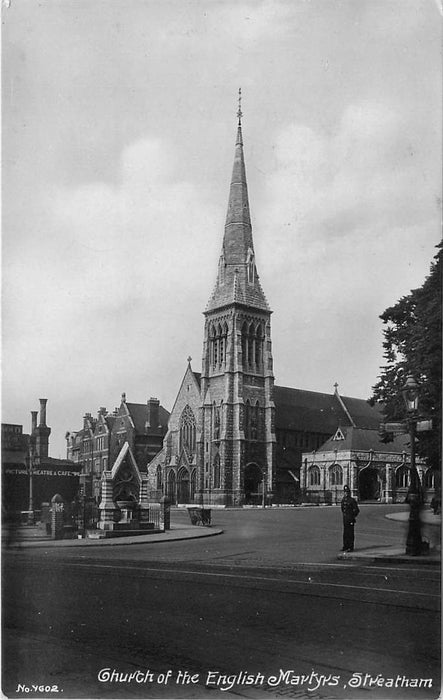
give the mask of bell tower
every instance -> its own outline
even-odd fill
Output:
[[[201,432],[199,442],[198,492],[202,501],[209,504],[241,505],[250,502],[262,502],[265,493],[273,492],[275,485],[275,443],[273,389],[274,382],[271,340],[271,311],[260,284],[255,260],[243,148],[241,100],[241,90],[239,90],[238,122],[233,166],[225,227],[215,286],[204,313],[205,319],[201,384]]]

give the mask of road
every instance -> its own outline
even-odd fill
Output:
[[[62,697],[119,698],[134,697],[157,698],[225,697],[402,698],[438,697],[440,689],[440,573],[438,567],[415,564],[371,564],[336,560],[342,531],[337,508],[304,509],[252,511],[215,511],[213,521],[225,530],[220,536],[182,542],[93,548],[8,550],[3,556],[3,690],[8,697],[39,697],[55,685]],[[383,516],[393,506],[363,506],[358,525],[357,547],[397,543],[404,535],[404,526]],[[188,515],[174,510],[175,522]],[[42,692],[32,691],[42,685]]]

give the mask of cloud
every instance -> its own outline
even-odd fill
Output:
[[[167,144],[157,139],[145,138],[129,145],[121,155],[119,185],[92,182],[78,187],[53,186],[42,203],[46,218],[38,237],[30,235],[28,246],[11,248],[4,276],[4,304],[5,310],[4,369],[9,387],[21,373],[21,381],[37,394],[39,385],[46,393],[51,386],[51,376],[64,376],[63,394],[73,397],[93,386],[97,394],[131,387],[134,393],[142,376],[163,375],[167,341],[180,348],[184,368],[187,355],[192,350],[187,322],[187,304],[191,305],[200,332],[201,319],[195,309],[203,309],[207,299],[200,296],[202,288],[209,294],[214,278],[220,238],[209,232],[218,226],[219,210],[202,198],[200,189],[188,182],[175,180],[175,158]],[[131,399],[144,401],[146,388]],[[199,331],[198,348],[202,344]]]
[[[403,115],[396,113],[392,107],[376,101],[364,101],[346,106],[335,132],[325,134],[301,124],[289,123],[275,138],[276,169],[270,177],[267,201],[258,218],[281,231],[281,246],[287,240],[286,225],[296,226],[298,236],[303,240],[323,240],[325,236],[341,237],[352,236],[368,226],[385,229],[389,236],[389,226],[413,226],[427,219],[431,211],[435,213],[439,178],[438,172],[431,172],[425,161],[420,141],[409,139],[411,129]]]

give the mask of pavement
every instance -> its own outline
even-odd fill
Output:
[[[12,533],[3,527],[3,542],[8,548],[21,549],[40,547],[47,548],[93,547],[149,544],[207,537],[223,534],[223,529],[209,526],[190,526],[171,524],[170,530],[164,532],[133,536],[99,539],[77,539],[55,540],[48,536],[41,527],[24,525],[19,527]],[[441,565],[441,515],[434,515],[431,511],[425,510],[421,515],[423,538],[430,543],[429,551],[418,556],[406,555],[404,547],[396,545],[358,549],[351,552],[340,553],[337,558],[341,560],[358,560],[392,562],[411,562],[415,563]],[[407,521],[409,517],[409,512],[399,512],[385,515],[386,518],[399,521]]]
[[[421,514],[422,536],[423,540],[429,542],[429,550],[417,556],[409,555],[405,554],[405,547],[396,545],[358,549],[351,552],[344,552],[339,554],[337,558],[343,560],[357,560],[382,561],[386,563],[399,562],[411,562],[423,564],[433,564],[440,565],[441,561],[441,514],[436,515],[430,510],[423,510]],[[387,519],[405,522],[409,520],[409,512],[405,511],[385,515]]]

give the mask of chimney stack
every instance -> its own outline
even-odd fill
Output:
[[[32,436],[35,432],[37,427],[37,419],[38,411],[31,411],[31,434]]]
[[[159,409],[160,403],[157,398],[151,397],[147,403],[147,415],[146,426],[152,429],[156,429],[160,427],[159,414]]]
[[[40,427],[47,427],[46,424],[46,409],[47,399],[39,399],[40,403]]]
[[[46,409],[47,399],[40,399],[40,421],[38,426],[36,425],[37,421],[37,411],[31,412],[33,424],[33,434],[35,438],[35,447],[36,455],[42,459],[49,457],[49,437],[51,430],[46,424]]]

